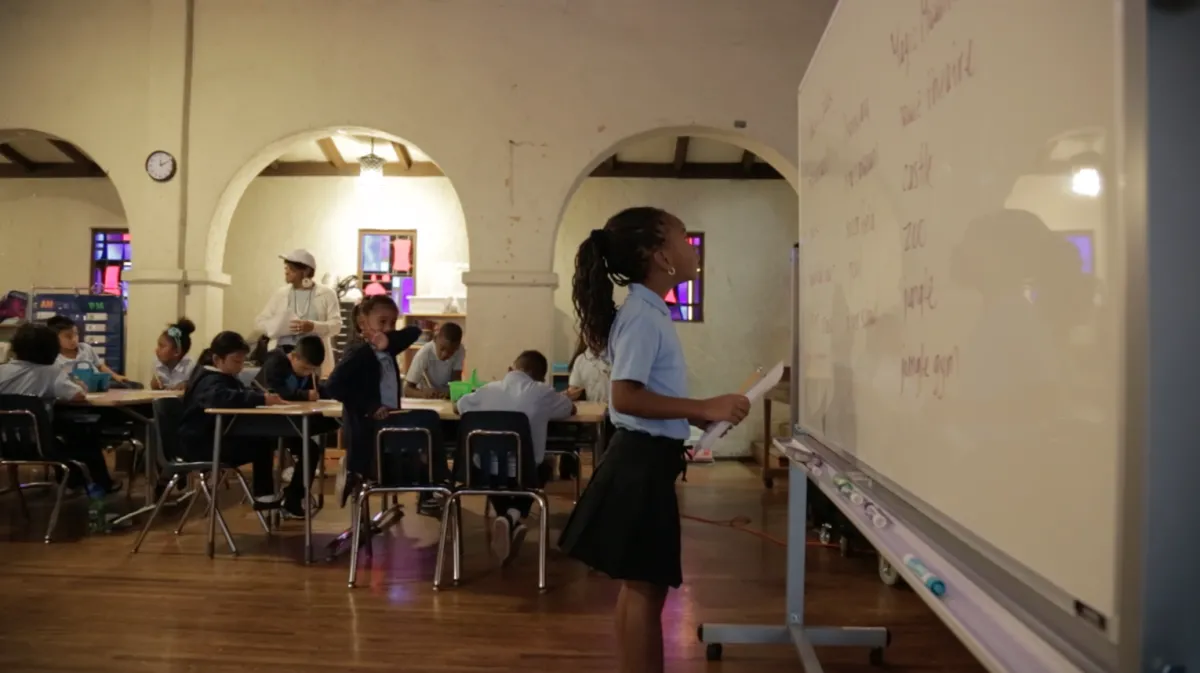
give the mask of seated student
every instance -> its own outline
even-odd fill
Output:
[[[90,345],[80,339],[77,325],[68,317],[57,315],[46,321],[46,325],[57,334],[60,351],[55,363],[69,373],[77,363],[86,363],[99,372],[111,374],[113,382],[124,383],[127,379],[109,368]]]
[[[195,324],[188,319],[180,317],[177,322],[169,326],[158,338],[155,353],[157,361],[154,376],[149,387],[156,390],[184,390],[194,368],[194,363],[188,356],[192,343],[191,335],[195,330]]]
[[[549,367],[546,357],[538,351],[524,351],[517,357],[504,379],[486,385],[460,399],[457,404],[459,413],[478,411],[521,411],[529,418],[534,464],[540,465],[544,459],[548,424],[552,420],[564,419],[574,414],[574,403],[545,382]],[[492,550],[502,563],[507,564],[513,559],[526,534],[526,527],[522,520],[529,515],[532,503],[528,498],[503,496],[489,498],[497,516],[493,522]],[[537,486],[544,486],[547,476],[538,470]]]
[[[604,359],[588,348],[580,335],[575,354],[570,365],[567,395],[573,401],[585,400],[607,404],[609,400],[611,366]],[[571,479],[579,468],[577,457],[564,455],[560,457],[559,468],[559,476],[563,479]],[[607,438],[611,436],[614,429],[606,414],[601,436],[596,445],[596,459],[600,459],[607,444]]]
[[[288,401],[317,401],[321,395],[316,378],[325,360],[326,353],[324,341],[313,333],[299,337],[294,346],[282,345],[268,352],[258,378],[259,382],[264,388]],[[283,509],[287,515],[300,518],[304,517],[304,481],[297,477],[299,470],[292,470],[293,477],[284,490]],[[324,444],[318,436],[312,439],[315,451],[310,452],[312,474],[309,478],[314,478],[324,458]],[[295,466],[303,465],[300,439],[295,437],[285,438],[284,443],[295,459]]]
[[[461,380],[465,361],[466,350],[462,344],[463,334],[461,326],[447,321],[440,326],[433,340],[423,346],[413,358],[405,377],[406,384],[405,397],[443,399],[449,398],[449,382]]]
[[[363,478],[373,479],[376,473],[373,468],[378,422],[386,418],[390,412],[399,408],[401,384],[396,358],[420,337],[421,331],[416,326],[394,331],[399,312],[394,300],[385,295],[376,295],[365,298],[355,309],[356,328],[362,338],[348,346],[341,360],[333,370],[326,385],[326,394],[343,403],[343,432],[346,445],[345,482],[340,495],[342,505]]]
[[[181,450],[187,460],[202,462],[212,460],[216,418],[205,411],[212,408],[252,408],[264,405],[276,405],[284,403],[280,396],[247,388],[239,378],[250,348],[242,336],[236,332],[224,331],[215,336],[210,346],[202,353],[183,397],[183,409],[178,432]],[[273,469],[274,443],[271,439],[227,437],[222,442],[221,458],[224,465],[238,466],[250,463],[253,469],[252,487],[255,510],[279,508],[280,498],[275,492]]]
[[[26,324],[17,329],[11,343],[14,359],[0,366],[0,394],[25,395],[37,397],[49,402],[80,402],[86,399],[84,390],[72,380],[62,368],[54,365],[59,353],[59,338],[52,329],[44,325]],[[107,492],[115,492],[120,489],[109,474],[93,423],[82,423],[65,419],[56,419],[55,432],[63,437],[65,456],[83,463],[89,471],[94,485]],[[76,487],[82,486],[82,475],[72,469],[69,485]]]

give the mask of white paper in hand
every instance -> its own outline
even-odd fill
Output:
[[[745,393],[751,404],[755,403],[768,391],[781,381],[785,364],[781,361],[773,367]],[[714,443],[733,426],[727,422],[712,423],[697,442],[697,448],[701,450],[711,449]]]

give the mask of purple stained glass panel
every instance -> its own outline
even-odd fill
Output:
[[[412,276],[400,276],[400,282],[398,302],[402,313],[407,314],[411,312],[410,299],[415,293],[415,278]]]
[[[1071,234],[1067,235],[1067,239],[1076,247],[1079,253],[1081,261],[1081,269],[1084,274],[1092,274],[1094,271],[1094,256],[1092,235],[1085,233],[1083,234]]]

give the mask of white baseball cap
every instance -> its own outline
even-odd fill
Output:
[[[302,249],[297,249],[279,257],[285,261],[303,265],[315,270],[316,264],[314,256],[306,250]]]

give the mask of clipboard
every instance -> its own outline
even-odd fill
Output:
[[[752,405],[782,380],[784,369],[784,362],[780,361],[768,371],[744,393]],[[716,441],[721,437],[733,426],[729,423],[723,421],[709,426],[704,432],[696,444],[697,453],[711,450]]]

